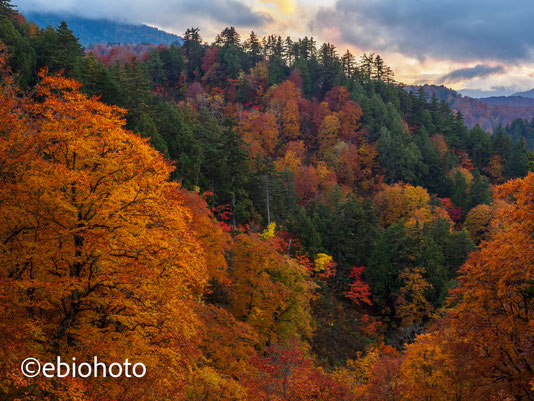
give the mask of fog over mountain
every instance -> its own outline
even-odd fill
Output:
[[[176,42],[181,43],[181,38],[176,35],[156,28],[141,24],[124,23],[103,19],[93,19],[80,17],[67,14],[67,15],[52,13],[25,12],[24,15],[27,20],[35,23],[44,28],[48,26],[56,27],[62,20],[66,21],[69,27],[79,39],[81,44],[86,47],[99,43],[131,43],[170,44]]]

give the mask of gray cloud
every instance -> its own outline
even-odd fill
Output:
[[[517,0],[513,2],[498,0],[404,0],[337,0],[334,7],[322,8],[310,24],[311,28],[318,32],[337,26],[343,40],[360,48],[381,51],[396,51],[423,59],[427,57],[454,59],[460,61],[476,59],[493,60],[526,60],[532,58],[534,45],[534,10],[531,0]]]
[[[444,75],[438,79],[438,83],[452,83],[464,80],[471,79],[478,77],[483,77],[503,72],[504,68],[501,66],[490,67],[492,66],[478,64],[474,67],[463,68],[454,70]]]
[[[508,96],[513,95],[516,91],[515,89],[507,87],[491,86],[490,90],[476,89],[466,89],[468,88],[458,90],[458,92],[465,96],[476,98],[490,97],[495,96]]]
[[[255,12],[248,6],[236,0],[153,0],[149,1],[143,0],[94,0],[90,1],[82,0],[15,0],[14,2],[19,10],[23,13],[28,11],[61,13],[89,18],[104,18],[135,23],[142,23],[163,26],[203,26],[208,22],[225,25],[233,25],[239,27],[246,27],[261,26],[271,21],[271,17],[267,14]]]

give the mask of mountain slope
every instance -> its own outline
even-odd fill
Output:
[[[485,130],[492,132],[499,126],[505,126],[518,118],[530,120],[534,117],[534,99],[526,97],[515,96],[505,96],[482,98],[472,98],[468,96],[464,96],[453,90],[442,85],[424,85],[423,87],[429,99],[434,93],[439,100],[445,100],[453,110],[458,111],[464,116],[466,125],[471,128],[478,124]],[[405,86],[406,91],[418,92],[420,86]]]
[[[526,98],[534,98],[534,88],[532,89],[527,91],[515,93],[513,96],[518,96]]]
[[[484,98],[476,99],[482,102],[487,104],[502,105],[514,106],[527,107],[534,107],[534,98],[525,97],[514,95],[510,96],[495,96]]]
[[[171,44],[175,42],[181,43],[181,38],[178,36],[147,25],[139,25],[123,23],[101,19],[92,19],[54,14],[46,14],[30,12],[26,12],[24,15],[26,19],[44,28],[50,25],[54,27],[64,20],[66,21],[69,27],[78,38],[84,47],[88,47],[97,43],[130,43]]]

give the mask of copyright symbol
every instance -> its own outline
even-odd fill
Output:
[[[21,370],[24,376],[32,378],[32,377],[36,377],[40,373],[41,367],[40,363],[37,359],[33,358],[26,358],[21,364]]]

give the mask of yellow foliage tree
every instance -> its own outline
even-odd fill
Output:
[[[333,257],[324,253],[318,253],[314,260],[314,270],[317,274],[329,276],[334,273],[332,271],[334,264]]]
[[[376,193],[374,200],[379,216],[381,223],[386,227],[396,222],[402,218],[410,218],[416,211],[424,221],[424,214],[432,214],[432,210],[429,204],[430,197],[426,189],[419,186],[416,187],[399,183],[392,185],[383,185],[381,190]]]
[[[336,115],[332,114],[325,117],[321,124],[319,128],[318,135],[319,148],[320,152],[324,154],[328,150],[338,142],[339,138],[339,134],[341,126],[339,119]]]
[[[313,296],[313,291],[316,285],[311,281],[307,269],[291,257],[280,252],[274,238],[270,240],[261,240],[257,234],[239,234],[234,239],[234,246],[231,252],[231,259],[230,268],[232,272],[232,282],[229,295],[230,301],[229,309],[237,320],[247,323],[253,327],[259,335],[260,344],[267,344],[291,336],[309,335],[311,329],[310,300]]]
[[[345,365],[336,369],[333,374],[336,379],[348,387],[353,395],[358,399],[361,398],[365,395],[368,382],[372,375],[373,371],[373,367],[380,357],[380,352],[377,347],[373,346],[364,354],[359,351],[357,360],[348,359]]]
[[[484,240],[489,239],[491,222],[493,218],[493,210],[489,205],[481,204],[471,209],[467,215],[464,225],[464,228],[466,228],[470,234],[473,241],[477,244]]]
[[[276,224],[275,222],[271,222],[261,234],[259,234],[259,236],[261,239],[268,240],[272,239],[275,236]]]
[[[398,275],[403,284],[397,294],[396,303],[396,315],[401,321],[401,325],[406,327],[411,325],[415,322],[420,322],[427,318],[431,315],[433,308],[429,301],[426,299],[425,292],[432,287],[423,277],[425,272],[424,268],[417,267],[412,269],[406,269]]]

